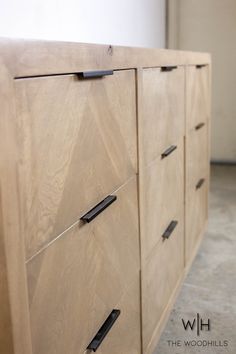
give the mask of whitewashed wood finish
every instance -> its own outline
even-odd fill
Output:
[[[184,269],[184,227],[183,214],[179,213],[176,217],[178,224],[168,240],[163,241],[162,238],[152,251],[152,252],[148,260],[142,264],[142,314],[143,348],[143,353],[150,353],[148,348],[152,341],[153,334],[158,326],[159,326],[164,312],[181,276],[182,276]]]
[[[63,235],[45,250],[27,263],[30,311],[32,335],[33,352],[39,354],[66,354],[83,354],[87,346],[112,310],[120,306],[121,314],[107,338],[98,353],[135,354],[140,354],[140,329],[139,318],[140,314],[139,301],[139,274],[140,270],[139,255],[138,217],[137,200],[137,183],[136,176],[115,193],[118,199],[99,215],[89,224],[79,223]]]
[[[186,267],[190,263],[196,250],[199,239],[208,216],[208,202],[209,180],[209,170],[210,150],[209,143],[210,139],[209,135],[210,115],[210,69],[208,65],[198,69],[194,66],[189,66],[186,69],[186,146],[185,154],[186,158],[186,186],[185,201],[186,205],[185,232],[185,257]],[[200,189],[195,189],[200,179],[204,179],[204,183]],[[204,126],[196,130],[196,126],[204,122]]]
[[[208,121],[210,117],[210,103],[209,80],[209,64],[201,68],[197,68],[196,66],[188,66],[186,69],[186,92],[189,93],[186,97],[186,102],[187,130],[194,129],[199,123]]]
[[[209,141],[208,133],[208,129],[207,124],[200,129],[191,131],[187,134],[186,139],[186,189],[195,189],[196,185],[200,178],[207,178],[209,173],[208,169],[209,165],[208,154],[208,139]]]
[[[90,173],[83,178],[80,168],[80,156],[84,156],[83,165],[103,133],[111,134],[111,138],[106,141],[115,171],[114,175],[126,177],[116,182],[118,187],[138,172],[138,202],[126,197],[124,210],[132,210],[136,213],[139,204],[140,218],[129,222],[130,213],[123,217],[122,206],[112,217],[112,224],[125,221],[123,232],[136,224],[136,238],[139,225],[142,239],[142,217],[141,178],[145,164],[143,148],[145,142],[141,138],[143,119],[146,108],[143,99],[148,97],[143,85],[143,68],[158,72],[160,66],[184,66],[178,73],[188,66],[190,80],[184,92],[202,92],[197,87],[204,86],[204,98],[209,99],[208,92],[210,83],[211,61],[209,54],[155,49],[120,47],[115,46],[0,38],[0,86],[1,116],[0,143],[1,149],[0,170],[0,297],[1,301],[0,320],[0,352],[6,354],[35,354],[54,341],[55,347],[51,349],[53,354],[57,354],[64,347],[62,328],[67,326],[74,337],[69,345],[73,351],[77,333],[72,323],[78,310],[83,312],[83,306],[86,301],[77,302],[77,294],[66,291],[72,283],[66,276],[75,278],[74,286],[81,289],[76,281],[79,275],[74,271],[83,264],[76,257],[77,248],[71,249],[80,243],[75,237],[85,232],[80,227],[74,232],[76,224],[58,237],[59,229],[63,231],[71,209],[76,208],[74,195],[78,195],[77,191],[73,191],[77,175],[83,182],[84,198],[82,214],[108,193],[114,191],[115,185],[110,177],[96,189],[97,199],[91,200],[94,190],[90,183],[94,179]],[[141,297],[139,279],[139,243],[132,244],[132,253],[126,243],[131,242],[128,232],[122,244],[117,245],[115,236],[120,228],[112,228],[112,241],[104,248],[97,242],[95,246],[95,232],[89,234],[94,241],[93,247],[84,251],[94,255],[92,248],[97,250],[98,268],[102,264],[111,277],[111,270],[104,265],[110,263],[109,254],[122,253],[118,275],[123,289],[122,294],[116,286],[112,289],[108,279],[97,274],[96,282],[106,282],[109,295],[124,312],[99,350],[99,354],[140,354],[140,317],[146,316],[139,306]],[[161,281],[170,300],[158,318],[151,318],[152,329],[145,334],[147,344],[145,354],[151,353],[159,337],[183,277],[181,275],[175,286]],[[78,107],[76,99],[75,72],[102,70],[130,70],[122,75],[116,72],[113,78],[98,80],[91,85],[91,96],[85,90]],[[71,148],[79,131],[75,117],[82,110],[81,102],[90,96],[90,110],[98,123],[97,130],[88,122],[85,135],[80,136],[80,149],[72,160]],[[192,109],[203,111],[210,106],[205,99],[187,97],[186,122],[188,128],[188,117]],[[29,226],[37,234],[37,221],[39,225],[42,244],[36,245],[29,251],[25,235],[32,235]],[[30,208],[40,204],[38,219],[29,225],[27,220],[36,216],[30,214]],[[95,175],[108,167],[106,158],[98,159]],[[194,83],[196,71],[195,64],[209,64],[201,71],[199,83]],[[54,314],[69,321],[53,323],[52,317],[48,324],[42,320]],[[109,110],[115,118],[113,124],[106,126],[101,113],[107,119]],[[150,270],[154,273],[156,266],[168,250],[153,260]],[[37,194],[43,182],[42,202],[46,206],[43,213]],[[96,235],[106,234],[106,227],[99,222]],[[73,160],[72,172],[66,182],[64,173],[70,164]],[[122,137],[116,149],[113,137],[117,137],[117,130]],[[35,118],[45,111],[42,126]],[[198,237],[191,255],[191,261],[201,238]],[[199,194],[207,194],[209,179]],[[91,293],[84,290],[81,299],[88,299]],[[60,107],[54,117],[50,114],[55,110],[55,101]],[[44,299],[51,300],[46,305],[37,307],[37,301],[45,304]],[[38,339],[42,333],[48,338],[44,343]],[[65,265],[63,274],[54,262],[55,258],[58,266]],[[90,131],[98,140],[87,139]],[[169,84],[169,78],[161,89],[166,90]],[[133,263],[135,257],[138,262],[129,269],[129,263]],[[46,332],[46,325],[57,330]],[[106,305],[96,297],[95,303]],[[70,309],[71,317],[66,316],[66,309]],[[205,108],[199,107],[196,101],[202,102]],[[135,162],[138,147],[138,169]],[[27,282],[25,260],[27,260],[28,281]],[[60,337],[61,347],[54,339]],[[66,138],[59,143],[58,135]],[[85,271],[79,274],[87,280]],[[68,121],[65,117],[65,113],[70,112]],[[81,261],[85,256],[80,249]],[[48,180],[44,178],[40,180],[41,175],[48,176]],[[158,265],[158,277],[162,276]],[[120,337],[124,348],[120,349]],[[203,204],[206,199],[198,197]],[[35,186],[35,177],[40,183]],[[57,208],[60,198],[63,203]],[[134,268],[137,272],[131,279]],[[146,297],[146,308],[150,305]],[[206,128],[209,135],[209,121]],[[125,118],[120,121],[120,113]],[[37,125],[39,132],[33,131]],[[42,144],[51,139],[50,144]],[[150,75],[148,82],[153,83]],[[85,140],[89,147],[86,151]],[[75,300],[73,305],[68,299]],[[56,142],[55,149],[50,148]],[[160,240],[154,249],[160,246]],[[194,125],[186,130],[193,130]],[[171,265],[166,272],[171,272]],[[173,277],[178,267],[174,268]],[[83,86],[88,89],[89,83]],[[174,108],[177,102],[173,99]],[[110,180],[111,188],[107,188]],[[113,241],[116,249],[112,248]],[[70,354],[67,347],[66,354]],[[56,228],[61,223],[62,227]]]
[[[1,107],[0,130],[0,149],[1,153],[0,164],[0,353],[7,354],[31,354],[31,343],[28,304],[26,276],[23,232],[20,214],[20,204],[19,191],[21,187],[18,171],[21,147],[18,137],[18,129],[13,84],[8,67],[4,61],[4,58],[0,57],[0,93]]]
[[[19,134],[22,140],[23,148],[21,159],[21,167],[22,183],[25,187],[23,220],[25,227],[25,235],[26,257],[29,258],[46,245],[78,219],[82,214],[90,209],[115,189],[137,172],[136,117],[135,78],[134,70],[117,71],[113,75],[98,79],[79,80],[75,75],[16,80],[15,84],[19,125]]]
[[[191,189],[189,188],[186,193],[186,252],[185,258],[187,264],[191,258],[199,237],[200,237],[202,229],[206,222],[207,216],[207,209],[208,203],[207,205],[208,182],[208,178],[205,176],[206,180],[200,189],[193,188]]]
[[[108,45],[102,45],[81,43],[63,42],[26,39],[10,39],[0,38],[0,42],[1,52],[7,63],[9,70],[13,77],[58,74],[63,73],[70,73],[82,71],[109,69],[123,69],[153,67],[165,65],[174,65],[207,64],[211,62],[211,56],[207,53],[191,52],[149,48],[139,48]]]
[[[140,152],[140,157],[143,165],[147,165],[156,158],[166,149],[175,142],[179,140],[184,134],[185,125],[184,88],[185,82],[184,69],[183,67],[179,67],[173,70],[165,72],[159,68],[149,69],[145,69],[143,72],[143,102],[142,113],[140,119],[140,131],[142,148]]]
[[[176,142],[177,149],[173,151],[170,155],[163,159],[159,156],[155,161],[143,170],[140,176],[141,225],[141,247],[142,259],[146,261],[153,249],[161,238],[164,231],[175,217],[178,214],[184,215],[184,154],[183,137]]]

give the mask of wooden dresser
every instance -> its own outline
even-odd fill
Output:
[[[198,248],[207,221],[209,178],[210,82],[211,65],[209,54],[166,50],[29,40],[0,39],[0,98],[1,108],[0,133],[0,354],[87,354],[95,351],[99,354],[152,354],[181,284]]]

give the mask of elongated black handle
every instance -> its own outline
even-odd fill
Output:
[[[113,70],[102,70],[100,71],[96,71],[80,72],[76,73],[79,79],[86,79],[101,78],[105,76],[112,75],[113,75]]]
[[[167,150],[166,150],[162,153],[161,158],[162,156],[162,159],[166,157],[172,153],[173,151],[177,149],[177,146],[175,145],[170,146]]]
[[[96,351],[101,344],[104,339],[112,327],[119,316],[121,311],[117,309],[114,309],[105,321],[104,323],[99,330],[88,346],[87,349],[88,350],[92,350],[93,352],[97,352]]]
[[[88,223],[90,222],[105,209],[117,199],[117,196],[113,195],[110,195],[105,198],[105,199],[100,202],[94,207],[80,218],[82,220]]]
[[[205,180],[204,178],[201,178],[196,185],[196,189],[200,189],[203,184],[204,184]]]
[[[162,66],[161,69],[162,72],[167,72],[171,71],[178,68],[176,67],[178,66]]]
[[[204,67],[208,65],[206,64],[199,64],[195,66],[197,67],[195,68],[200,69]]]
[[[170,223],[165,231],[162,236],[164,239],[168,239],[174,230],[178,223],[178,221],[174,220],[172,221],[170,222],[172,223]]]
[[[200,129],[204,126],[205,126],[205,123],[202,122],[200,123],[195,126],[195,130],[199,130]]]

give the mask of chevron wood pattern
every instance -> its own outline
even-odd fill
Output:
[[[0,317],[0,352],[6,354],[92,354],[86,348],[113,309],[120,309],[120,315],[97,351],[98,354],[152,354],[168,316],[180,285],[197,249],[207,214],[207,194],[209,187],[209,134],[211,58],[209,54],[155,49],[120,47],[116,46],[0,38],[0,99],[1,105],[0,136],[0,291],[1,302]],[[90,223],[83,223],[79,218],[112,193],[118,198]],[[78,72],[99,71],[114,71],[113,75],[83,80]],[[162,235],[172,220],[177,220],[178,224],[169,238],[163,242]],[[174,144],[178,147],[162,160],[161,154]],[[207,182],[196,190],[195,185],[201,177]],[[206,123],[198,130],[194,129],[198,123]],[[187,261],[184,268],[184,250]],[[172,66],[172,70],[162,68]]]
[[[115,72],[114,75],[99,79],[79,80],[76,75],[23,79],[15,81],[19,130],[23,148],[20,171],[22,179],[23,216],[26,254],[27,259],[51,241],[73,223],[77,221],[81,215],[92,207],[136,173],[137,169],[135,76],[133,70]]]
[[[112,310],[118,307],[121,311],[120,316],[97,353],[101,354],[111,352],[115,354],[140,354],[139,295],[139,250],[137,196],[137,182],[135,176],[125,185],[116,192],[117,201],[111,205],[89,224],[78,224],[59,238],[51,245],[27,263],[28,282],[33,352],[39,354],[66,354],[83,354],[87,346]]]

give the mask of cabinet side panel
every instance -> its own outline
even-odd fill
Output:
[[[1,299],[0,322],[4,327],[0,335],[0,352],[6,354],[31,354],[30,333],[28,311],[28,304],[26,284],[26,277],[24,249],[20,219],[20,205],[19,198],[21,185],[20,187],[18,180],[18,170],[20,151],[20,145],[17,136],[17,119],[14,104],[14,96],[13,81],[5,65],[0,62],[0,95],[1,107],[0,130],[0,149],[1,153],[0,164],[0,191],[1,195],[0,214],[0,255],[1,277]]]
[[[12,328],[10,312],[9,295],[8,290],[7,275],[5,251],[3,235],[4,234],[3,225],[2,215],[2,211],[1,194],[0,197],[0,301],[1,305],[0,316],[0,353],[12,354],[13,352]]]

